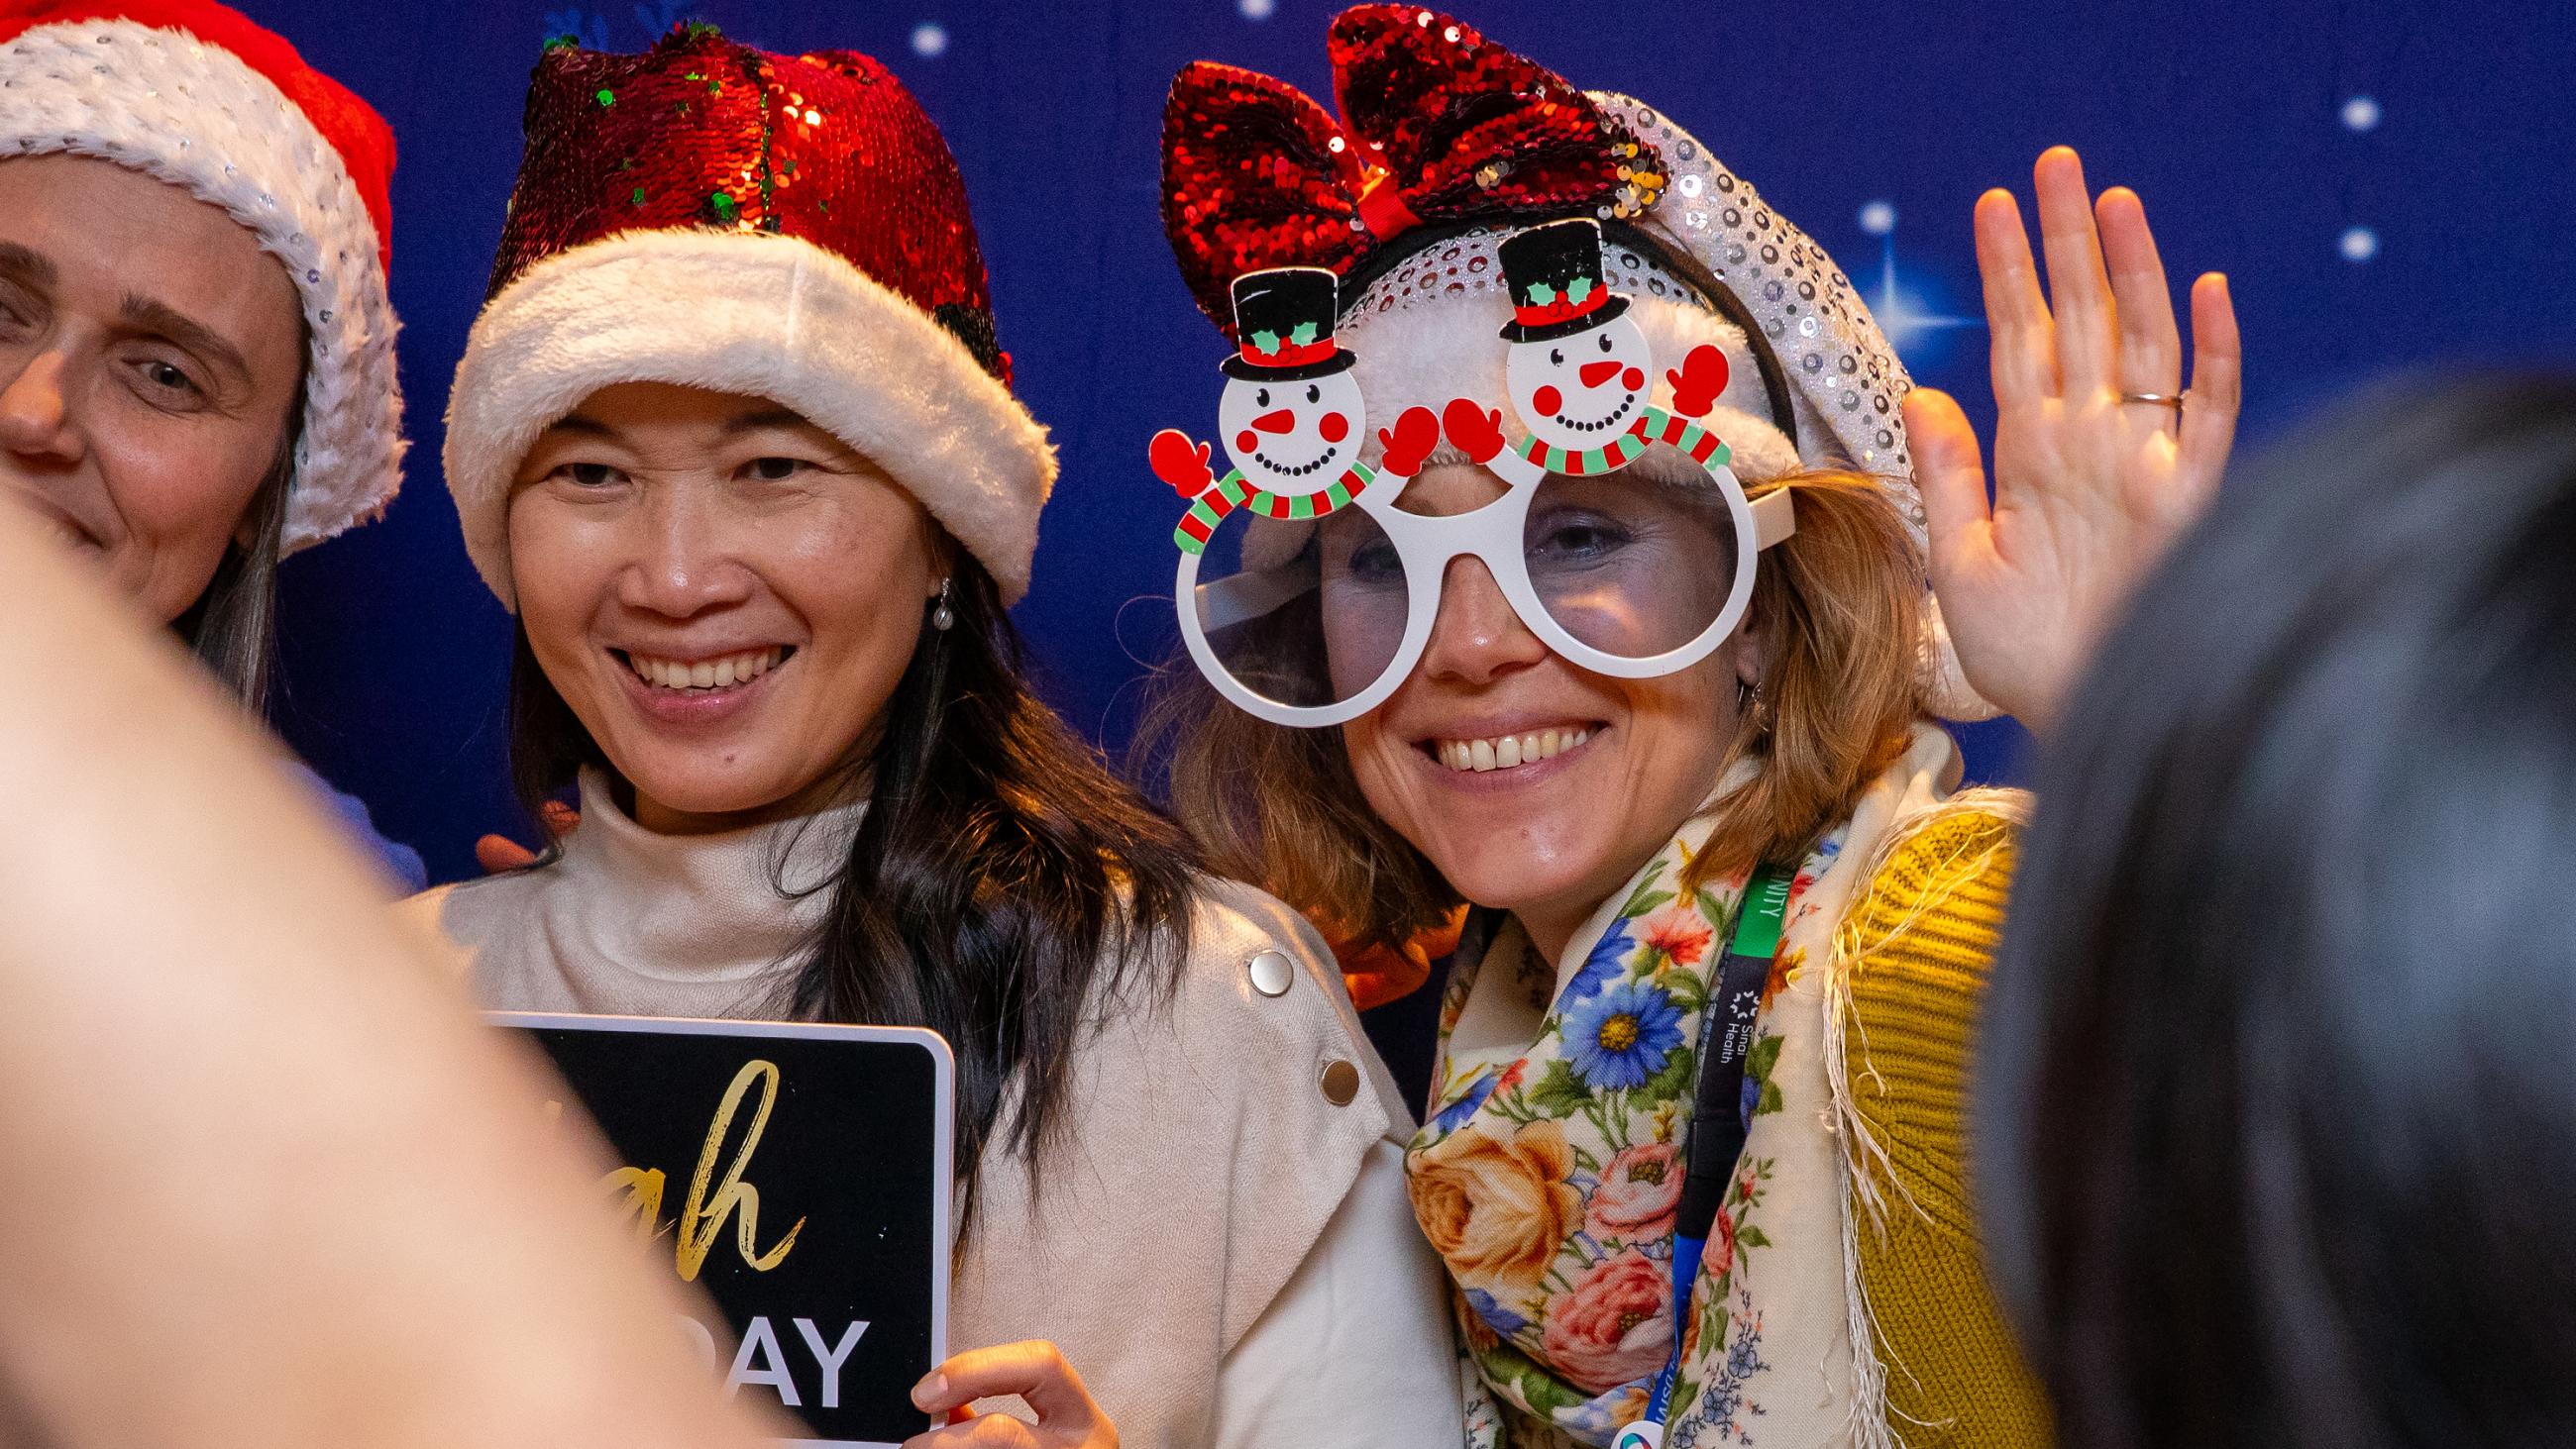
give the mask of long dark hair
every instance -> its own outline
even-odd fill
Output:
[[[245,513],[251,542],[229,541],[205,591],[171,626],[174,633],[255,717],[264,713],[276,662],[276,608],[283,535],[300,423],[291,419],[280,449]]]
[[[2240,477],[2142,590],[2075,700],[2040,774],[2041,798],[1981,1034],[1974,1122],[1990,1253],[2072,1449],[2576,1444],[2576,650],[2576,379],[2482,381],[2378,396]]]
[[[957,1173],[970,1207],[983,1149],[997,1138],[1031,1162],[1062,1126],[1073,1052],[1104,995],[1128,989],[1146,1006],[1176,983],[1188,946],[1196,858],[1176,829],[1113,773],[1097,751],[1078,741],[1026,684],[1022,644],[989,574],[961,554],[948,596],[955,623],[943,632],[924,621],[911,661],[885,708],[882,734],[851,777],[868,780],[871,803],[828,890],[831,906],[794,979],[789,1009],[814,1020],[929,1026],[949,1040],[958,1065]],[[585,767],[610,764],[538,666],[521,627],[512,674],[513,775],[531,818]]]

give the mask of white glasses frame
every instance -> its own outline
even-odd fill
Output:
[[[1721,443],[1701,464],[1729,509],[1736,543],[1732,590],[1713,621],[1690,641],[1661,654],[1632,658],[1601,652],[1575,638],[1548,613],[1527,575],[1524,548],[1526,517],[1539,488],[1552,474],[1529,454],[1532,444],[1506,449],[1484,464],[1508,486],[1503,497],[1463,515],[1425,516],[1395,507],[1411,476],[1381,471],[1350,505],[1368,512],[1397,551],[1407,573],[1408,614],[1399,645],[1379,677],[1349,699],[1321,706],[1291,705],[1259,695],[1227,671],[1206,634],[1272,611],[1304,590],[1282,591],[1277,571],[1248,572],[1202,586],[1197,582],[1201,553],[1183,550],[1176,575],[1174,601],[1184,643],[1202,673],[1227,701],[1264,720],[1292,727],[1332,727],[1359,717],[1382,703],[1412,674],[1436,622],[1448,562],[1465,554],[1481,560],[1523,624],[1553,651],[1578,667],[1615,678],[1652,678],[1682,670],[1700,661],[1731,635],[1749,604],[1759,553],[1795,532],[1794,513],[1787,488],[1751,503],[1729,465],[1729,452]],[[1687,419],[1668,419],[1678,430],[1672,441],[1687,453],[1715,440]],[[1597,476],[1626,465],[1612,461],[1568,476]],[[1674,429],[1649,408],[1649,425],[1660,435]]]

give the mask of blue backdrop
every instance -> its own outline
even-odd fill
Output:
[[[1632,92],[1674,115],[1860,277],[1917,379],[1960,393],[1984,429],[1984,340],[1966,218],[1976,193],[2000,183],[2027,195],[2029,161],[2050,142],[2077,145],[2097,186],[2126,182],[2142,192],[2178,288],[2201,268],[2231,273],[2248,351],[2248,435],[2261,436],[2323,396],[2395,367],[2576,355],[2576,309],[2565,304],[2576,215],[2576,115],[2561,61],[2576,50],[2576,6],[2333,3],[2054,5],[1928,0],[1899,5],[1576,6],[1532,0],[1473,0],[1462,17],[1583,85]],[[1065,471],[1046,519],[1032,598],[1017,613],[1044,666],[1043,688],[1077,727],[1115,747],[1134,723],[1139,654],[1165,640],[1173,498],[1143,467],[1143,442],[1157,426],[1212,419],[1219,342],[1186,298],[1158,229],[1159,108],[1171,74],[1194,57],[1248,64],[1328,95],[1321,39],[1333,6],[1299,0],[1200,0],[1187,4],[616,0],[572,9],[538,0],[235,0],[381,109],[399,136],[393,281],[414,447],[406,490],[385,520],[287,564],[280,727],[329,778],[366,798],[389,835],[418,844],[439,879],[469,874],[474,836],[516,822],[502,763],[509,622],[469,569],[436,465],[448,381],[479,301],[519,149],[525,77],[547,34],[633,51],[685,15],[772,50],[854,46],[887,60],[945,129],[964,169],[1022,395],[1062,445]],[[2010,725],[1969,731],[1973,767],[2008,773],[2018,744]]]

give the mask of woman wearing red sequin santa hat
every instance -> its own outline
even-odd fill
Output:
[[[444,461],[471,557],[518,621],[513,756],[529,802],[578,785],[582,823],[535,866],[424,896],[415,906],[469,951],[480,996],[500,1007],[699,1017],[783,1017],[933,1026],[958,1053],[962,1234],[949,1310],[952,1342],[973,1347],[917,1391],[926,1411],[1018,1391],[1040,1423],[948,1428],[928,1442],[1087,1444],[1174,1444],[1426,1444],[1456,1437],[1458,1381],[1435,1267],[1403,1206],[1400,1142],[1413,1130],[1308,927],[1270,897],[1199,873],[1193,851],[1038,702],[1021,676],[1007,606],[1024,592],[1055,456],[1011,390],[961,178],[938,130],[888,70],[854,51],[772,56],[688,26],[639,56],[551,46],[533,78],[526,150],[491,287],[453,385]]]
[[[276,574],[280,559],[376,516],[395,496],[404,445],[387,282],[392,135],[366,103],[305,63],[289,43],[212,0],[48,0],[0,12],[0,483],[155,621],[168,624],[251,711],[262,709],[275,655]],[[333,804],[397,877],[416,888],[426,880],[417,854],[376,837],[355,799],[332,795]]]
[[[1446,15],[1366,5],[1331,28],[1338,118],[1277,80],[1218,65],[1185,69],[1166,109],[1166,228],[1200,305],[1223,328],[1231,279],[1252,269],[1311,265],[1340,275],[1339,327],[1369,420],[1442,415],[1436,448],[1398,422],[1364,460],[1405,478],[1311,524],[1232,514],[1181,567],[1184,632],[1201,671],[1172,702],[1175,806],[1218,862],[1386,953],[1471,911],[1442,1003],[1429,1123],[1407,1152],[1413,1211],[1445,1262],[1475,1381],[1474,1442],[1643,1448],[1663,1443],[2044,1444],[2050,1418],[1982,1281],[1956,1103],[2024,803],[2006,792],[1957,792],[1958,753],[1931,716],[1991,712],[1966,684],[2043,723],[2109,600],[2216,481],[2235,413],[2235,330],[2217,278],[2197,290],[2195,393],[2177,417],[2182,351],[2143,214],[2124,192],[2092,206],[2072,153],[2043,157],[2037,176],[2059,311],[2052,320],[2009,196],[1978,208],[2005,445],[1994,510],[1955,406],[1920,401],[1844,273],[1685,130],[1637,99],[1580,89]],[[1934,455],[1929,518],[1909,469],[1903,407]],[[1941,601],[1970,649],[1954,653],[1925,590],[1927,533]]]

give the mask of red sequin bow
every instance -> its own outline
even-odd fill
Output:
[[[1540,219],[1580,213],[1625,218],[1651,204],[1665,180],[1658,154],[1557,74],[1488,40],[1455,18],[1415,7],[1380,4],[1347,9],[1330,28],[1328,47],[1341,123],[1295,87],[1256,72],[1208,62],[1191,63],[1176,77],[1163,116],[1163,209],[1166,231],[1187,282],[1202,310],[1231,338],[1230,283],[1245,271],[1288,265],[1322,266],[1344,275],[1412,226],[1489,219]]]

